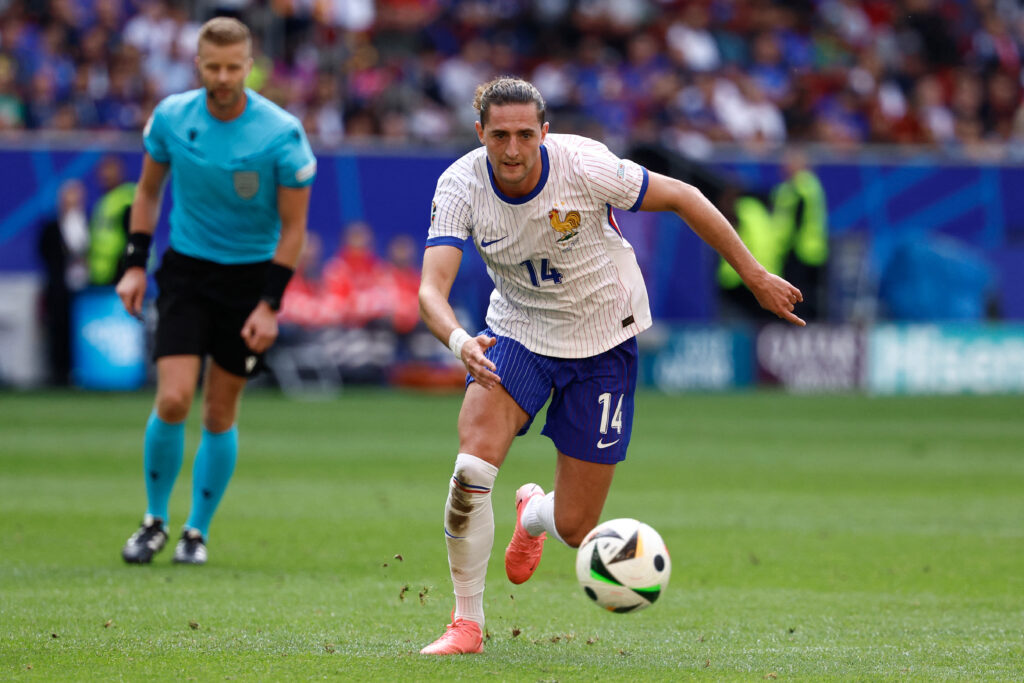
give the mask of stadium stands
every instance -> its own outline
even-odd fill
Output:
[[[516,73],[534,80],[547,98],[559,131],[583,131],[623,150],[630,143],[655,141],[699,159],[716,144],[733,143],[750,150],[770,150],[786,142],[812,142],[838,152],[873,143],[923,145],[940,152],[987,160],[1020,157],[1024,138],[1020,72],[1024,15],[1017,2],[958,0],[798,0],[794,1],[660,0],[342,0],[319,2],[196,0],[182,4],[155,0],[13,0],[0,13],[0,129],[92,129],[139,130],[159,97],[194,84],[192,61],[198,24],[216,12],[236,14],[249,23],[257,38],[257,64],[251,85],[298,115],[318,144],[459,144],[466,141],[473,87],[497,73]]]

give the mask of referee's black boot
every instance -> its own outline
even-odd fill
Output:
[[[126,542],[122,550],[122,556],[125,562],[135,564],[147,564],[151,562],[154,555],[162,549],[169,537],[163,526],[163,520],[147,514],[140,527]]]
[[[176,546],[173,558],[174,563],[201,565],[206,563],[207,559],[207,551],[204,538],[199,530],[187,528],[183,530],[182,535]]]

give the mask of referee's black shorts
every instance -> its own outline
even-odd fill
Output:
[[[242,377],[248,377],[261,362],[260,356],[247,347],[241,336],[242,326],[260,300],[271,261],[225,265],[184,255],[169,248],[165,253],[155,277],[158,288],[157,307],[158,317],[153,358],[175,355],[209,355],[226,371]]]

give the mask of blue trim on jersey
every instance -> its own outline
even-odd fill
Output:
[[[633,206],[628,210],[631,212],[635,212],[639,211],[647,190],[649,182],[649,171],[644,167],[642,167],[643,175],[643,181],[638,198]]]
[[[622,233],[615,220],[613,215],[612,208],[611,204],[606,203],[607,211],[607,219],[608,223],[616,232],[622,238]]]
[[[438,237],[428,238],[426,242],[426,247],[441,246],[453,246],[463,251],[467,240],[451,236],[440,236]]]
[[[540,147],[542,168],[541,176],[535,188],[529,193],[521,197],[509,197],[502,192],[497,185],[490,161],[487,158],[487,168],[490,181],[493,190],[499,199],[509,204],[518,205],[526,203],[538,195],[544,187],[548,178],[549,172],[549,166],[548,153],[543,143]]]

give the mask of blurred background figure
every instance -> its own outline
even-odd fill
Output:
[[[823,320],[826,316],[826,264],[829,252],[826,197],[821,183],[809,164],[807,154],[795,146],[784,153],[782,167],[784,179],[773,191],[773,218],[780,239],[784,241],[782,248],[784,255],[782,275],[802,291],[803,297],[802,310],[808,320]]]
[[[101,194],[93,208],[89,227],[90,233],[88,260],[90,285],[115,285],[124,271],[121,260],[129,230],[130,211],[135,191],[135,182],[125,181],[123,163],[117,156],[110,155],[103,158],[98,165],[97,172]]]
[[[48,382],[56,387],[69,385],[71,365],[71,307],[73,296],[88,284],[86,257],[89,245],[89,231],[86,215],[84,186],[79,180],[69,180],[59,188],[57,214],[41,226],[38,247],[45,274],[45,285],[43,297],[43,316],[48,334],[47,346],[49,366]]]
[[[396,235],[389,243],[387,250],[387,263],[384,271],[387,278],[386,287],[390,290],[391,318],[394,329],[399,334],[411,333],[420,321],[419,310],[420,260],[422,249],[411,236],[404,234]]]
[[[390,293],[386,284],[388,279],[386,266],[374,249],[374,236],[370,225],[366,221],[356,220],[345,226],[339,250],[324,264],[323,279],[331,310],[339,312],[340,321],[349,326],[362,327],[373,321],[387,318],[390,307]]]
[[[306,239],[293,275],[286,288],[278,318],[282,324],[292,324],[307,327],[318,327],[332,322],[332,316],[326,301],[321,274],[322,242],[318,234],[314,232],[307,232]]]

